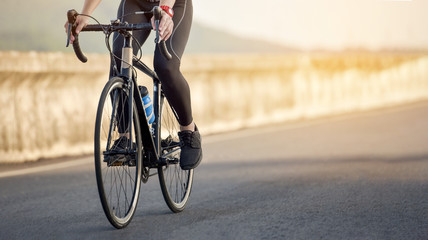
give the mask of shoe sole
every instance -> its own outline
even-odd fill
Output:
[[[197,162],[193,165],[180,166],[182,170],[190,170],[196,168],[200,163],[202,159],[203,155],[202,150],[201,153]]]

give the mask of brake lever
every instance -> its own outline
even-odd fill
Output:
[[[71,37],[72,25],[73,24],[69,23],[67,29],[67,40],[66,47],[68,47],[70,43]]]
[[[160,41],[159,26],[160,20],[155,20],[156,31],[155,42],[155,43],[159,43]]]
[[[172,57],[167,48],[164,40],[160,40],[159,25],[160,25],[161,15],[162,11],[160,7],[154,7],[152,11],[155,18],[155,22],[156,32],[155,42],[159,48],[163,56],[168,60],[170,60]]]

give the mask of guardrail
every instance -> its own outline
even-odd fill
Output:
[[[203,134],[208,134],[274,123],[357,111],[428,99],[428,56],[420,54],[357,54],[307,54],[280,56],[276,55],[234,55],[188,56],[183,60],[182,69],[191,86],[194,117]],[[71,54],[58,53],[14,52],[0,52],[0,98],[2,105],[0,109],[0,163],[30,161],[45,158],[92,153],[93,128],[97,103],[102,88],[108,77],[108,56],[92,54],[87,64],[82,64]],[[151,82],[140,79],[140,84]],[[151,62],[149,56],[146,62]]]

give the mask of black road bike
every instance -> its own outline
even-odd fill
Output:
[[[132,30],[152,29],[151,23],[130,24],[116,20],[108,24],[90,24],[81,31],[102,31],[106,36],[106,44],[110,54],[112,64],[117,74],[106,83],[100,98],[96,117],[94,147],[96,177],[99,194],[103,209],[110,223],[117,228],[125,228],[130,222],[135,212],[139,197],[141,183],[146,183],[151,176],[158,175],[162,192],[165,200],[172,212],[179,212],[184,210],[191,191],[194,171],[180,169],[180,144],[178,136],[179,126],[175,112],[165,97],[157,74],[143,63],[138,57],[133,55],[132,46],[133,37]],[[137,83],[135,67],[153,79],[153,107],[155,119],[151,125],[146,117],[146,110]],[[86,63],[87,59],[81,50],[78,37],[75,33],[76,23],[76,18],[79,14],[74,10],[68,10],[67,15],[69,21],[67,47],[70,42],[70,34],[74,36],[73,48],[79,60]],[[124,38],[120,70],[118,70],[114,60],[118,57],[113,54],[109,44],[110,35],[115,32],[122,34]],[[156,26],[159,26],[162,11],[159,7],[155,7],[149,12],[137,12],[133,14],[146,14],[154,16]],[[163,41],[158,41],[160,31],[156,31],[156,44],[160,49],[163,56],[169,60],[171,56]],[[151,174],[150,169],[157,169],[156,173]],[[122,148],[116,148],[119,143]]]

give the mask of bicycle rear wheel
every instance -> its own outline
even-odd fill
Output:
[[[122,228],[127,226],[130,222],[135,212],[139,195],[141,180],[142,156],[142,144],[139,121],[136,108],[133,108],[133,120],[131,128],[129,128],[128,105],[129,90],[125,86],[124,80],[115,76],[106,85],[101,95],[98,107],[95,128],[95,166],[98,190],[103,209],[108,219],[113,226],[117,228]],[[130,140],[128,136],[132,136]]]
[[[166,159],[166,165],[158,168],[158,175],[163,195],[168,207],[175,213],[183,211],[190,195],[193,179],[193,169],[189,170],[182,170],[179,163],[180,161],[180,155],[181,149],[178,135],[179,127],[175,112],[170,106],[166,98],[162,97],[161,102],[161,158]]]

